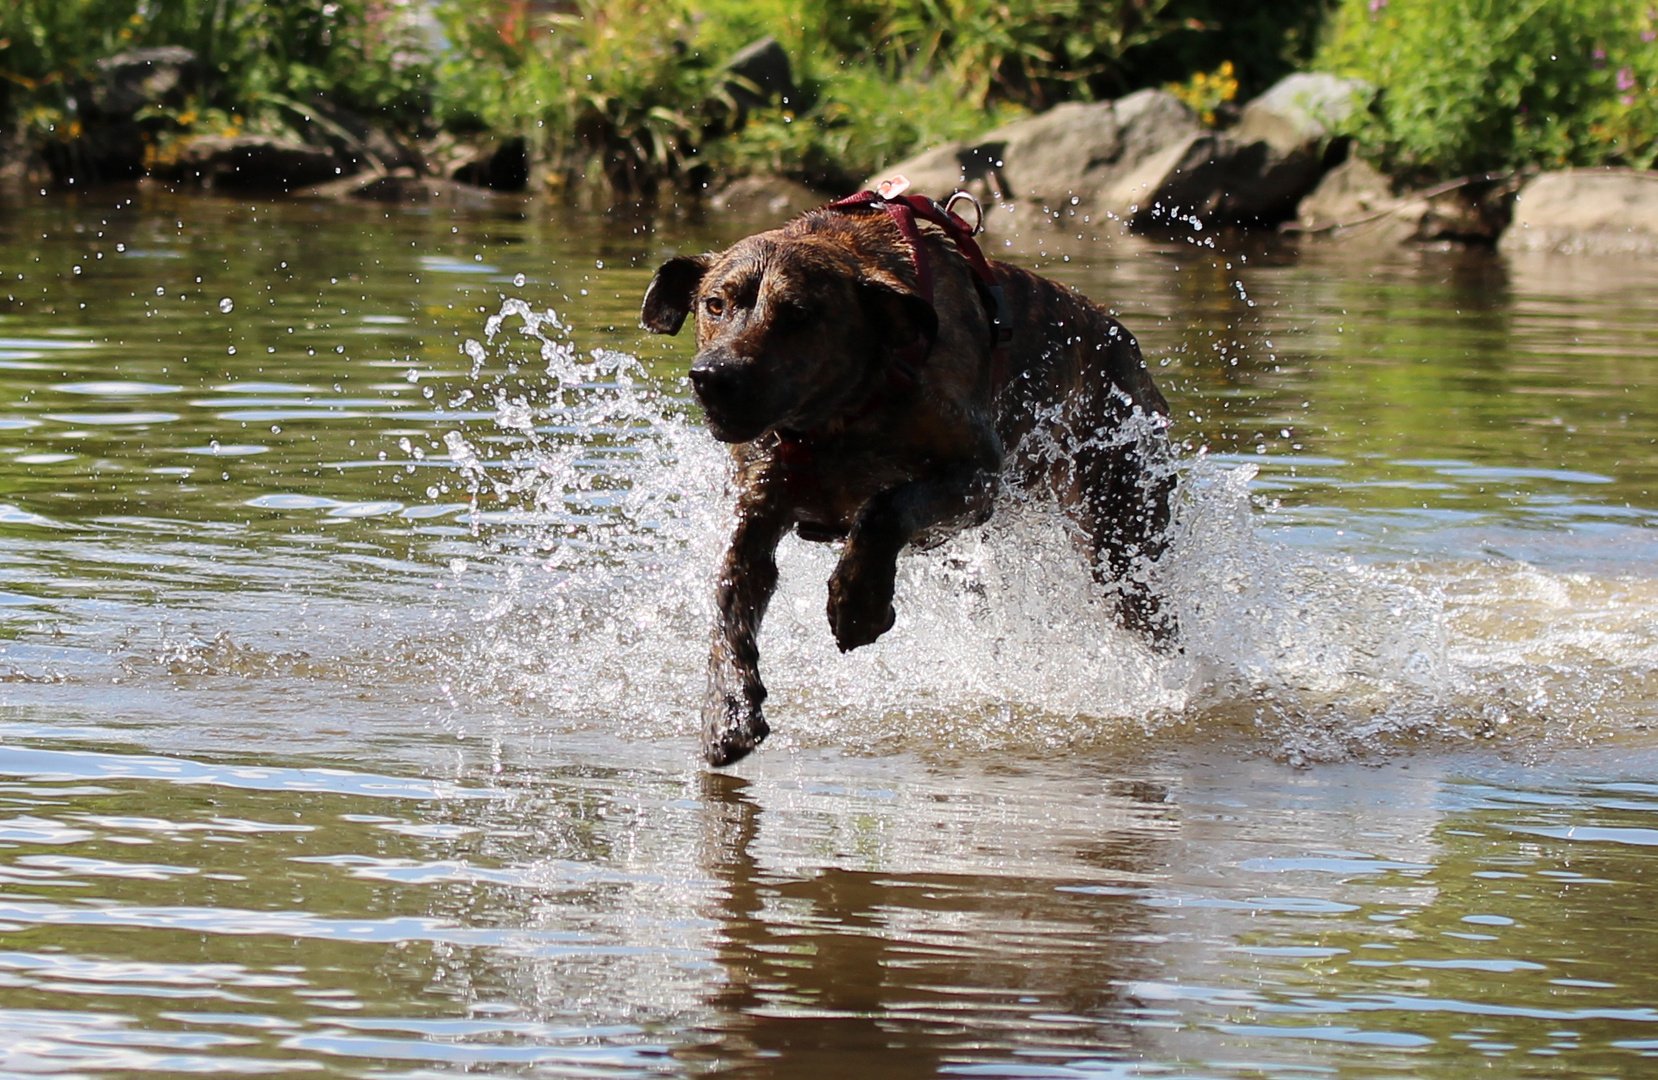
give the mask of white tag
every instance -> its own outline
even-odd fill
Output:
[[[910,181],[902,175],[896,175],[880,182],[877,188],[877,192],[883,199],[892,200],[901,196],[910,188]]]

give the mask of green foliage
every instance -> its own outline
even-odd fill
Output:
[[[870,24],[867,40],[852,42],[848,55],[871,52],[896,68],[911,67],[953,83],[970,103],[982,106],[1000,99],[1038,110],[1070,97],[1092,98],[1095,83],[1118,73],[1125,51],[1154,40],[1179,25],[1162,18],[1168,0],[899,0],[868,6],[852,1],[842,22]]]
[[[532,23],[513,0],[454,0],[438,9],[454,50],[439,65],[436,101],[440,122],[455,130],[481,129],[525,136],[533,155],[582,171],[589,163],[603,172],[617,192],[636,194],[648,191],[658,179],[683,177],[704,137],[720,129],[736,109],[715,65],[690,46],[698,35],[688,6],[647,0],[578,0],[573,11],[554,14]]]
[[[1156,85],[1201,71],[1213,72],[1224,62],[1232,62],[1239,87],[1239,98],[1244,101],[1263,91],[1291,72],[1305,69],[1313,54],[1327,15],[1339,0],[1202,0],[1170,0],[1162,10],[1166,31],[1125,51],[1116,81],[1107,85],[1096,79],[1095,93],[1111,96],[1142,86]]]
[[[439,10],[455,52],[439,68],[438,106],[445,125],[523,134],[537,152],[573,178],[601,168],[617,191],[638,194],[662,179],[696,187],[712,173],[778,172],[827,186],[845,186],[922,145],[978,131],[1023,111],[1072,97],[1091,98],[1097,80],[1115,71],[1124,52],[1173,27],[1158,15],[1168,0],[721,0],[693,6],[680,0],[576,0],[567,11],[533,18],[518,0],[445,0]],[[739,48],[768,33],[781,40],[793,63],[799,99],[740,111],[724,63]]]
[[[162,45],[184,46],[197,52],[202,79],[191,111],[203,116],[212,110],[245,117],[263,113],[270,124],[280,124],[281,100],[304,101],[321,94],[340,107],[380,116],[407,127],[416,125],[427,112],[428,66],[405,16],[405,0],[8,0],[0,6],[0,80],[7,82],[15,109],[73,121],[81,88],[97,80],[97,60],[131,49]]]
[[[1623,164],[1649,168],[1658,156],[1658,8],[1649,0],[1344,0],[1317,66],[1365,78],[1382,89],[1376,106],[1355,133],[1388,170],[1414,178],[1430,179],[1541,164],[1549,167]]]

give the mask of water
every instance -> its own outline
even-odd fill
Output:
[[[0,205],[0,960],[0,1075],[663,1076],[1273,1077],[1649,1076],[1658,1046],[1651,852],[1658,843],[1658,580],[1654,577],[1657,265],[1433,252],[1348,256],[1269,242],[1027,241],[1019,255],[1110,304],[1139,335],[1175,410],[1185,475],[1175,547],[1162,570],[1186,651],[1161,657],[1115,629],[1060,529],[1034,508],[902,565],[899,624],[878,646],[840,657],[822,619],[829,550],[790,542],[763,647],[775,737],[728,775],[701,769],[694,741],[713,564],[726,528],[725,464],[685,399],[687,343],[634,330],[638,297],[660,258],[730,240],[730,226],[498,212],[415,212],[101,193]]]

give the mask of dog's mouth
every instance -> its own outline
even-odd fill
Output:
[[[733,444],[752,441],[765,433],[771,425],[763,423],[757,424],[751,420],[725,417],[702,402],[707,429],[717,441]]]
[[[703,410],[709,431],[717,440],[728,443],[747,442],[759,437],[773,425],[774,417],[762,381],[755,378],[750,366],[725,359],[707,359],[694,364],[690,373],[694,394]]]

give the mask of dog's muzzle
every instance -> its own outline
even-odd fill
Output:
[[[725,354],[716,354],[699,358],[689,371],[693,391],[705,414],[710,431],[717,440],[730,443],[746,442],[763,434],[771,422],[764,394],[760,392],[759,381],[753,364]]]

